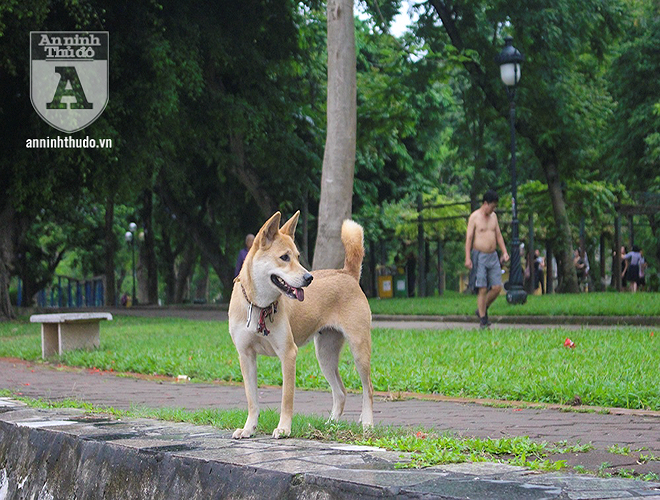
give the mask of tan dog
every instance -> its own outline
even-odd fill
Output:
[[[274,438],[288,436],[291,432],[298,346],[305,344],[313,337],[320,367],[332,390],[333,404],[330,419],[337,420],[342,413],[346,399],[346,391],[338,370],[339,356],[345,340],[349,343],[363,387],[363,395],[361,421],[365,427],[373,425],[373,390],[370,373],[371,339],[371,311],[367,300],[358,283],[364,251],[362,227],[350,220],[344,222],[341,234],[346,253],[344,269],[315,271],[313,277],[299,262],[299,253],[293,240],[299,211],[279,229],[281,213],[277,212],[260,229],[235,282],[229,306],[229,331],[238,352],[248,405],[248,417],[243,428],[235,431],[232,436],[238,439],[252,436],[257,426],[259,411],[257,384],[257,354],[279,357],[282,364],[283,385],[280,421],[273,433]]]

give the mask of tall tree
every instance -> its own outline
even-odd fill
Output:
[[[617,49],[616,56],[608,73],[610,88],[616,102],[614,117],[610,122],[605,163],[614,167],[610,173],[611,178],[622,180],[631,191],[639,193],[637,203],[647,200],[649,205],[658,205],[660,198],[660,80],[657,76],[660,72],[660,6],[653,0],[642,0],[635,3],[639,7],[633,13],[621,44]],[[652,213],[647,215],[655,240],[655,259],[660,262],[660,214]]]
[[[89,4],[83,1],[68,10],[58,2],[35,1],[27,3],[14,3],[0,7],[0,71],[4,75],[0,80],[0,93],[5,97],[0,108],[0,134],[3,138],[3,147],[0,153],[0,255],[0,318],[8,318],[14,315],[8,300],[8,286],[11,275],[16,273],[20,248],[24,245],[30,225],[39,217],[43,218],[56,213],[58,207],[76,207],[78,200],[83,198],[82,191],[94,168],[87,155],[74,155],[73,159],[69,156],[71,152],[66,150],[31,149],[26,147],[26,139],[51,136],[53,129],[39,118],[34,111],[27,96],[29,92],[29,62],[26,48],[27,34],[32,30],[48,27],[52,30],[65,29],[75,23],[74,17],[84,16]],[[61,257],[59,246],[49,260],[51,263]]]
[[[13,220],[15,216],[15,212],[11,206],[3,206],[0,212],[0,320],[7,319],[13,319],[15,315],[11,305],[9,293],[9,281],[11,274],[11,264],[14,259],[13,253],[16,247],[15,242],[11,241],[14,237],[14,231],[7,231],[6,228],[14,228],[15,224]]]
[[[567,0],[558,5],[554,2],[542,2],[532,10],[525,1],[480,2],[429,0],[430,4],[440,19],[451,46],[465,56],[464,66],[473,84],[481,89],[487,102],[505,116],[507,111],[494,59],[502,46],[502,31],[514,33],[516,46],[528,55],[523,70],[524,75],[518,98],[519,110],[516,126],[520,135],[526,139],[543,171],[557,228],[556,255],[561,274],[563,291],[579,292],[572,256],[573,246],[561,178],[574,175],[578,168],[586,168],[594,156],[595,146],[610,111],[609,100],[604,88],[600,66],[608,40],[612,38],[620,8],[618,0],[580,2]]]
[[[356,56],[353,0],[327,0],[327,24],[328,80],[327,103],[327,131],[321,183],[317,234],[313,268],[339,268],[344,259],[344,252],[340,236],[342,220],[350,218],[352,210],[352,204],[356,143]]]
[[[65,234],[66,245],[50,245],[53,253],[45,255],[46,247],[37,248],[39,225],[50,223],[64,227],[76,224],[97,198],[104,200],[106,217],[85,221],[100,229],[94,241],[105,241],[105,250],[91,243],[97,255],[92,269],[95,275],[104,272],[98,263],[104,262],[110,290],[107,296],[112,301],[117,235],[112,232],[115,204],[129,200],[149,184],[154,166],[154,152],[161,143],[164,118],[172,113],[177,81],[171,60],[164,56],[169,52],[157,19],[161,7],[151,2],[118,2],[108,9],[95,0],[68,2],[58,0],[12,4],[10,8],[0,8],[0,68],[5,76],[0,81],[3,95],[8,96],[0,110],[0,129],[6,146],[0,154],[0,213],[8,209],[10,217],[0,218],[7,225],[0,230],[12,245],[6,253],[11,259],[1,268],[27,273],[45,261],[49,264],[44,280],[48,283],[62,254],[76,246],[83,248],[90,243],[79,236]],[[26,33],[34,29],[47,31],[68,30],[109,30],[112,36],[109,81],[111,96],[103,115],[85,130],[73,134],[73,138],[107,138],[113,141],[113,149],[26,149],[26,139],[52,137],[60,134],[38,118],[26,96],[30,89],[28,53],[26,49]],[[27,252],[20,249],[36,250],[40,252]]]
[[[309,83],[304,78],[304,54],[299,44],[301,34],[308,31],[301,13],[292,2],[280,0],[269,1],[247,0],[243,2],[198,2],[193,4],[174,1],[165,2],[165,23],[172,46],[181,48],[173,53],[178,63],[192,67],[194,78],[183,73],[180,108],[176,119],[168,122],[174,132],[169,142],[170,148],[162,151],[164,160],[155,182],[155,190],[160,202],[176,217],[175,221],[194,243],[203,257],[216,272],[226,288],[231,288],[233,277],[233,259],[248,232],[255,232],[259,225],[277,209],[292,209],[292,201],[298,203],[304,188],[309,188],[317,170],[314,159],[317,144],[310,131],[318,128],[305,107],[310,105],[299,89]]]

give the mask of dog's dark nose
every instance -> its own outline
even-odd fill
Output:
[[[306,273],[303,277],[304,282],[305,282],[304,286],[308,286],[313,280],[313,276],[309,273]]]

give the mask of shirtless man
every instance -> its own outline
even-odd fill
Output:
[[[488,318],[488,308],[495,300],[502,289],[501,268],[501,262],[509,262],[509,256],[500,229],[497,217],[495,213],[499,198],[492,189],[484,193],[482,206],[471,214],[468,223],[465,250],[465,265],[469,270],[476,269],[476,288],[478,288],[478,308],[476,313],[480,320],[480,326],[485,329],[490,325]],[[503,257],[499,258],[496,250],[499,245]]]

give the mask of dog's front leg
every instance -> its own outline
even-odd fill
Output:
[[[273,432],[272,437],[277,438],[286,437],[290,435],[291,431],[295,387],[297,348],[290,335],[285,345],[280,349],[276,350],[281,362],[283,379],[282,392],[281,411],[280,420],[277,427]]]
[[[234,439],[248,438],[252,436],[257,427],[259,412],[257,376],[257,369],[256,354],[254,350],[250,349],[246,352],[239,352],[239,356],[240,364],[248,406],[248,416],[243,428],[236,429],[233,435]]]

